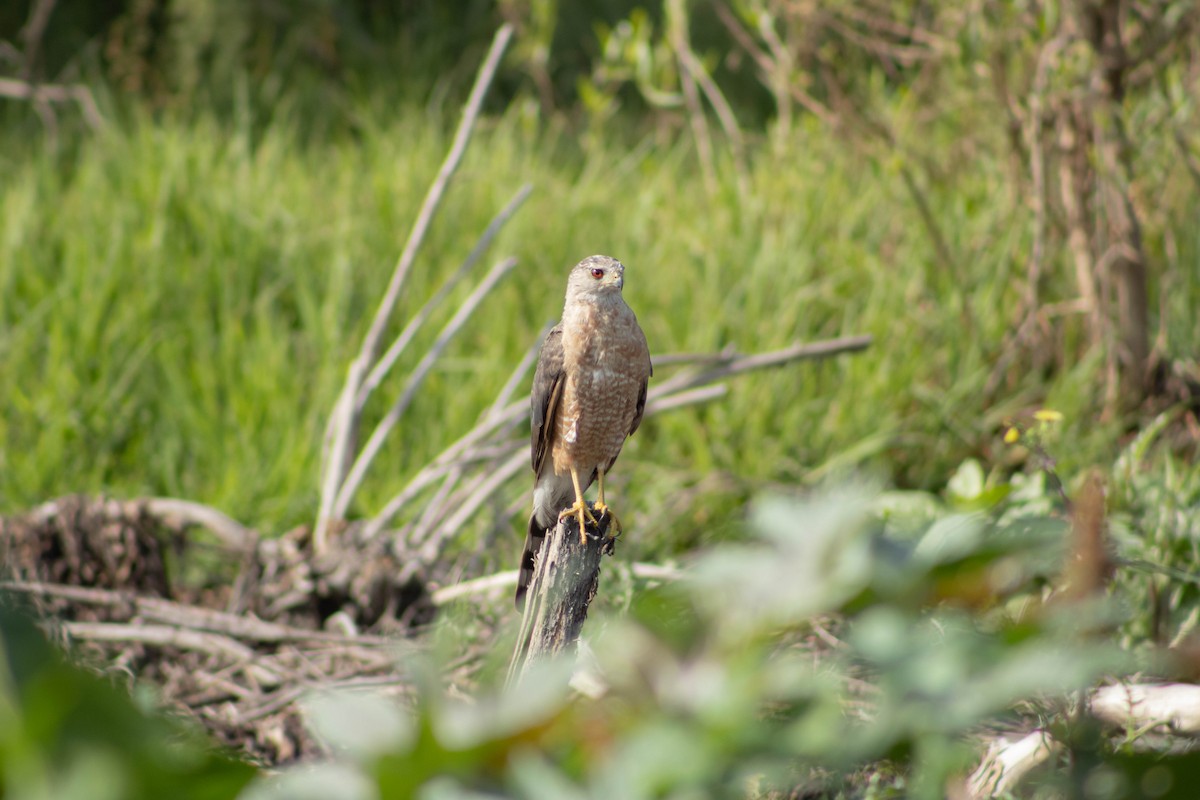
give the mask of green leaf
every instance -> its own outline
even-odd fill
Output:
[[[255,782],[238,800],[378,800],[380,793],[370,778],[354,765],[346,762],[330,762],[292,767],[275,776],[263,778]]]
[[[986,480],[982,465],[976,459],[967,459],[961,463],[947,484],[947,493],[952,501],[964,504],[973,503],[983,494]]]
[[[404,751],[410,747],[415,734],[412,720],[392,699],[380,692],[359,690],[337,690],[310,694],[301,700],[301,710],[306,723],[315,736],[334,751],[358,760],[364,760],[386,752]]]

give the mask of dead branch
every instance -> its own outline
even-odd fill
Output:
[[[15,99],[32,101],[36,104],[75,103],[79,108],[87,124],[94,130],[102,130],[105,126],[105,120],[90,90],[85,86],[78,84],[36,84],[21,80],[9,78],[0,78],[0,96]]]
[[[613,553],[614,540],[608,533],[611,517],[606,515],[600,518],[595,529],[589,525],[587,535],[581,537],[578,521],[571,516],[561,520],[554,532],[544,538],[528,593],[517,643],[509,668],[507,680],[509,686],[521,679],[530,664],[538,660],[562,654],[577,641],[598,587],[601,555]]]
[[[836,127],[839,121],[837,115],[793,79],[793,57],[774,29],[772,15],[759,15],[759,33],[770,52],[770,56],[760,47],[743,27],[741,22],[727,4],[718,0],[713,6],[719,19],[740,47],[754,60],[775,98],[782,135],[786,136],[791,128],[791,99],[796,100],[807,110],[830,127]]]
[[[667,35],[671,49],[677,63],[680,86],[707,193],[712,196],[717,189],[713,145],[698,88],[696,75],[685,61],[684,52],[688,50],[688,21],[685,4],[680,0],[669,0],[665,5]]]
[[[1159,730],[1164,733],[1190,737],[1200,736],[1200,685],[1175,683],[1171,684],[1117,684],[1100,687],[1088,693],[1087,706],[1092,716],[1101,721],[1129,732]],[[997,797],[1013,791],[1025,775],[1060,751],[1063,747],[1047,730],[1037,729],[1020,738],[1000,737],[990,742],[979,765],[968,780],[967,795],[971,799]]]
[[[668,4],[668,15],[671,21],[672,46],[681,72],[687,78],[684,82],[685,97],[691,112],[698,99],[694,97],[696,85],[712,107],[731,147],[740,189],[744,195],[748,190],[744,138],[732,109],[721,91],[691,47],[685,5],[679,0],[672,0]],[[692,86],[690,93],[687,86],[690,82]],[[695,111],[702,114],[702,108]]]
[[[728,394],[728,384],[721,383],[710,386],[704,386],[689,390],[681,390],[665,397],[658,397],[647,401],[646,414],[655,414],[673,410],[687,406],[710,402],[721,398]]]
[[[22,516],[0,518],[0,559],[6,568],[0,596],[30,598],[23,605],[43,617],[48,629],[87,650],[89,664],[103,663],[157,687],[164,703],[193,715],[221,741],[272,765],[321,754],[301,722],[295,701],[306,691],[348,682],[385,680],[397,686],[394,651],[401,638],[357,632],[361,629],[391,630],[429,618],[418,607],[432,610],[421,586],[396,584],[397,563],[382,546],[353,547],[340,540],[323,558],[313,558],[304,529],[261,541],[252,534],[228,537],[241,564],[237,589],[215,575],[211,586],[175,586],[164,566],[165,539],[157,529],[165,523],[147,509],[166,515],[182,511],[173,522],[181,533],[169,539],[179,563],[186,564],[189,547],[182,533],[196,517],[190,505],[71,497],[44,504]],[[224,610],[236,593],[238,614]]]
[[[360,413],[369,396],[382,382],[432,312],[449,293],[474,266],[490,246],[498,233],[532,193],[532,184],[523,185],[505,207],[496,214],[475,245],[458,269],[439,289],[435,295],[415,314],[372,370],[364,382],[356,399],[356,411]]]
[[[441,606],[462,598],[478,595],[491,596],[501,592],[509,592],[516,584],[519,574],[517,570],[505,570],[479,578],[449,585],[431,592],[431,600],[435,606]],[[676,567],[644,562],[636,562],[628,566],[634,578],[647,581],[675,581],[682,577],[682,571]]]
[[[385,331],[417,254],[448,185],[459,165],[470,139],[485,96],[513,33],[512,25],[505,24],[497,31],[487,55],[477,75],[449,152],[427,194],[358,355],[350,366],[344,387],[335,406],[329,441],[322,467],[321,497],[314,537],[314,550],[319,553],[326,551],[329,524],[335,518],[333,511],[346,476],[353,464],[358,427],[356,409],[360,390],[376,361]]]
[[[129,616],[136,615],[145,620],[172,626],[222,634],[239,639],[263,643],[304,642],[318,642],[359,646],[387,646],[393,641],[386,637],[361,634],[353,636],[296,627],[259,619],[251,615],[237,615],[160,598],[135,595],[125,592],[76,586],[25,581],[2,581],[0,590],[43,596],[61,597],[79,603],[131,609]]]
[[[57,0],[36,0],[30,7],[28,18],[18,34],[24,45],[23,52],[4,42],[5,54],[19,66],[19,78],[0,78],[0,96],[31,102],[53,140],[57,129],[57,123],[52,108],[52,104],[71,103],[78,105],[88,125],[95,131],[104,127],[104,120],[90,90],[81,84],[46,84],[41,81],[38,69],[45,32]]]
[[[166,625],[142,625],[113,623],[65,622],[61,626],[71,638],[108,642],[120,642],[139,643],[197,651],[224,656],[235,660],[248,662],[254,659],[254,650],[225,635],[197,631]],[[278,682],[278,676],[273,676],[273,682]]]
[[[840,354],[864,350],[871,344],[873,337],[868,335],[847,337],[811,343],[800,343],[778,350],[749,355],[734,353],[723,354],[716,360],[714,368],[701,372],[694,371],[681,373],[653,387],[648,396],[648,401],[661,398],[669,394],[703,385],[751,371],[780,366],[798,361],[824,358]]]
[[[967,780],[966,795],[971,800],[998,797],[1010,793],[1029,772],[1049,759],[1061,746],[1044,730],[1038,729],[1018,739],[998,738],[990,744],[980,764]]]
[[[333,508],[334,518],[343,518],[349,505],[365,477],[367,469],[378,454],[386,438],[416,397],[416,392],[454,337],[462,328],[485,298],[517,264],[516,258],[509,258],[495,264],[442,330],[435,341],[411,372],[400,396],[373,432],[367,443],[349,471],[337,493]]]
[[[144,498],[129,500],[103,499],[91,504],[89,508],[113,520],[130,519],[145,515],[155,520],[164,527],[179,532],[191,525],[202,527],[213,533],[230,548],[242,549],[256,540],[255,533],[219,510],[200,503],[176,498]],[[65,503],[78,504],[78,498],[61,498],[40,505],[29,512],[29,519],[36,521],[44,521],[63,514]]]
[[[421,548],[403,568],[418,571],[433,563],[446,544],[496,492],[521,471],[526,461],[526,441],[514,435],[516,426],[528,413],[528,400],[520,400],[498,409],[495,404],[479,423],[416,474],[361,531],[363,541],[377,537],[422,492],[460,470],[470,469],[477,474],[462,491],[445,493],[440,499],[442,510],[430,511],[428,505],[421,516],[424,522],[407,531],[405,549]],[[664,364],[698,363],[700,367],[682,370],[667,380],[652,384],[646,408],[646,416],[718,399],[727,392],[727,387],[718,382],[747,372],[786,365],[797,361],[829,357],[865,349],[873,341],[871,336],[856,336],[811,343],[803,343],[767,353],[743,354],[731,351],[708,355],[664,356]],[[455,485],[467,475],[465,471],[454,478]],[[434,520],[443,520],[432,528],[428,524]]]
[[[1174,683],[1170,684],[1115,684],[1099,688],[1092,693],[1089,704],[1090,712],[1102,721],[1134,731],[1152,728],[1160,728],[1170,733],[1192,737],[1200,736],[1200,685]]]

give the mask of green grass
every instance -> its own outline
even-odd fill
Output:
[[[627,447],[615,477],[634,519],[715,472],[735,476],[728,494],[703,497],[673,527],[642,541],[692,541],[696,527],[724,518],[755,486],[803,482],[863,465],[909,487],[938,488],[966,456],[996,463],[1003,418],[1045,402],[1067,414],[1063,470],[1114,459],[1122,421],[1098,422],[1097,365],[1068,355],[1056,375],[1021,371],[993,403],[982,392],[1019,299],[1032,219],[1010,190],[1002,150],[941,165],[943,180],[928,187],[928,199],[956,260],[951,273],[941,266],[896,169],[864,156],[815,123],[780,150],[758,149],[751,163],[748,195],[740,196],[729,164],[718,164],[719,192],[706,196],[689,142],[651,139],[629,146],[629,131],[580,135],[558,125],[532,123],[515,109],[482,125],[431,232],[397,313],[400,322],[424,302],[467,253],[490,217],[527,180],[535,189],[490,256],[517,255],[521,263],[456,340],[374,466],[354,513],[370,514],[423,462],[474,422],[545,322],[557,316],[568,266],[593,251],[614,254],[629,265],[626,294],[656,351],[775,348],[796,341],[869,332],[877,341],[867,353],[740,378],[724,401],[652,419]],[[57,151],[8,140],[0,189],[0,511],[10,512],[70,491],[176,495],[208,503],[268,532],[311,521],[315,513],[320,440],[326,416],[449,139],[442,127],[412,106],[388,116],[365,112],[355,135],[307,143],[286,115],[256,131],[200,112],[186,120],[131,115],[112,130]],[[1162,182],[1174,204],[1145,220],[1152,250],[1169,234],[1181,265],[1200,259],[1199,200],[1164,168]],[[1166,324],[1176,353],[1200,346],[1184,310],[1200,303],[1199,280],[1184,269],[1174,271]],[[967,120],[937,122],[910,135],[914,144],[931,151],[955,142]],[[1072,296],[1067,269],[1045,287],[1048,298]],[[414,364],[442,323],[436,319],[407,357]],[[522,479],[508,490],[514,499],[527,489]]]

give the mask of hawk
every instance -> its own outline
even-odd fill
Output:
[[[652,368],[647,341],[635,315],[622,296],[625,267],[614,258],[596,254],[580,261],[569,274],[562,319],[547,335],[541,349],[531,390],[531,461],[535,476],[532,511],[520,564],[516,596],[517,608],[522,608],[543,538],[564,517],[575,515],[583,536],[586,522],[597,522],[584,500],[584,491],[598,478],[598,500],[593,509],[600,515],[611,513],[605,501],[605,474],[612,468],[626,438],[637,430],[643,415]]]

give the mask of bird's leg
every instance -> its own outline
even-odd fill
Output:
[[[622,526],[618,517],[605,502],[604,481],[606,473],[602,470],[598,470],[598,500],[595,506],[595,511],[602,517],[606,514],[610,516],[612,520],[612,526],[615,531],[615,535],[619,535],[623,531]]]
[[[593,525],[598,525],[597,521],[588,508],[586,503],[576,467],[572,466],[570,472],[576,496],[576,500],[573,505],[561,511],[559,515],[559,521],[568,516],[574,515],[578,518],[581,540],[585,545],[587,540],[586,527],[586,522],[590,521]]]

